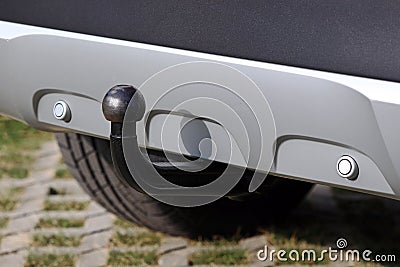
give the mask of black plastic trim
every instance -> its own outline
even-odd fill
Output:
[[[400,81],[400,5],[399,1],[379,0],[353,0],[349,1],[327,0],[322,1],[312,0],[280,1],[258,0],[184,0],[134,0],[98,1],[58,0],[24,1],[19,0],[1,0],[0,5],[0,20],[8,21],[119,39],[203,52],[260,61],[394,81]]]

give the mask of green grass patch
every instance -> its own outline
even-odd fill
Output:
[[[189,261],[190,265],[227,265],[229,266],[242,264],[246,264],[248,261],[245,250],[241,249],[217,249],[213,250],[210,249],[206,250],[202,250],[198,252],[194,253],[189,256]]]
[[[16,208],[17,201],[11,198],[5,197],[6,198],[0,197],[0,211],[5,212],[14,210],[15,206]]]
[[[111,244],[114,246],[140,246],[138,247],[157,245],[161,244],[161,235],[157,233],[148,232],[130,233],[123,233],[119,231],[118,231],[116,232],[115,232],[111,240]]]
[[[213,246],[217,247],[226,246],[233,246],[238,244],[241,238],[240,235],[234,235],[234,236],[226,238],[227,237],[217,236],[212,236],[211,238],[195,240],[196,241],[191,241],[192,243],[192,245],[203,246]]]
[[[5,217],[1,217],[0,220],[0,229],[3,228],[5,228],[7,225],[9,221],[9,218]]]
[[[46,201],[44,206],[44,210],[49,211],[61,211],[80,210],[85,210],[88,206],[91,203],[88,201],[83,202],[75,201],[66,201],[60,202]]]
[[[82,227],[84,224],[84,219],[75,219],[55,218],[41,218],[37,225],[36,224],[36,228],[69,228]]]
[[[66,164],[63,164],[61,165],[56,169],[55,174],[55,178],[61,179],[65,179],[72,178],[71,174],[70,173],[65,165]]]
[[[114,223],[114,225],[122,228],[135,228],[138,227],[134,224],[130,222],[123,219],[117,218]]]
[[[58,234],[45,235],[43,234],[35,234],[33,237],[33,245],[39,247],[49,246],[64,247],[62,246],[69,247],[74,247],[79,245],[81,241],[82,238],[79,236],[68,236],[64,234],[60,233]]]
[[[23,189],[22,187],[16,187],[3,191],[4,192],[0,192],[0,211],[5,212],[14,210],[17,204],[17,200],[16,200],[19,194],[22,193]]]
[[[45,141],[51,140],[52,134],[36,130],[20,122],[0,116],[0,177],[24,178],[28,176],[30,167],[34,160],[30,152],[39,149],[41,144]]]
[[[61,266],[65,267],[70,266],[74,266],[76,259],[77,258],[73,255],[69,254],[61,254],[41,253],[32,253],[27,256],[26,261],[24,265],[26,267],[56,267]]]
[[[138,252],[132,251],[126,252],[112,251],[109,253],[108,264],[108,265],[115,266],[136,266],[153,265],[157,264],[157,257],[155,251],[145,252]]]
[[[315,244],[310,243],[304,240],[297,239],[297,238],[294,234],[289,238],[272,233],[268,235],[268,239],[273,245],[281,250],[287,251],[285,257],[288,261],[280,262],[276,257],[275,261],[277,265],[284,264],[310,265],[323,264],[328,264],[330,259],[326,256],[321,260],[317,260],[320,258],[322,250],[327,249],[327,247],[322,246]],[[306,256],[303,261],[301,256],[303,251],[308,250],[315,251],[315,262],[312,256],[309,260]],[[288,255],[291,250],[295,250],[299,252],[299,261],[295,260],[291,260]],[[293,257],[296,258],[296,254],[293,254]]]

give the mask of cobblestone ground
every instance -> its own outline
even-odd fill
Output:
[[[259,262],[256,257],[256,251],[268,244],[275,246],[289,246],[293,240],[304,240],[295,244],[301,246],[303,242],[313,245],[334,245],[337,238],[346,238],[351,246],[358,248],[372,247],[387,253],[398,253],[400,231],[395,229],[399,224],[400,207],[399,202],[317,186],[299,208],[289,216],[268,226],[257,235],[249,236],[232,243],[220,244],[199,242],[177,237],[170,237],[128,224],[118,219],[93,201],[85,194],[74,179],[55,178],[56,168],[60,163],[60,156],[56,142],[48,142],[38,154],[38,159],[29,177],[25,179],[4,178],[0,180],[1,195],[7,195],[8,199],[2,199],[3,210],[0,214],[0,234],[1,238],[0,255],[0,266],[27,266],[44,265],[105,266],[117,264],[128,264],[166,266],[189,266],[192,254],[197,252],[227,249],[245,251],[247,266],[268,266],[273,264],[266,262]],[[121,263],[121,255],[138,259],[137,263],[131,260]],[[54,260],[55,254],[60,256],[58,263]],[[350,264],[337,264],[333,266],[347,266]],[[389,251],[396,248],[397,251]]]

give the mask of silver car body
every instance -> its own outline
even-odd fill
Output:
[[[240,148],[248,144],[243,143],[232,149],[233,155],[229,156],[223,150],[218,153],[215,160],[272,173],[278,176],[334,186],[400,199],[400,127],[396,119],[400,117],[400,84],[392,82],[273,64],[113,39],[6,22],[0,22],[0,113],[22,121],[38,129],[49,131],[71,131],[104,138],[109,138],[110,125],[102,115],[101,102],[107,90],[116,84],[124,83],[139,86],[161,71],[178,65],[192,62],[211,63],[227,66],[243,74],[256,84],[269,104],[269,111],[273,116],[274,138],[267,138],[261,146],[263,150],[261,161],[271,161],[273,166],[259,166],[245,160]],[[229,129],[236,126],[228,123],[233,119],[228,115],[221,115],[219,110],[211,106],[199,111],[208,129],[208,134],[217,143],[224,131],[210,122],[214,120],[221,122],[221,127]],[[156,135],[163,126],[161,120],[154,119],[147,127],[151,133],[145,146],[179,152],[173,128],[169,133],[172,144],[160,143]],[[337,160],[347,154],[356,160],[359,170],[358,179],[352,180],[343,178],[337,172]],[[56,119],[53,114],[54,103],[61,100],[68,104],[72,115],[69,122]],[[196,146],[203,133],[194,126],[193,136],[180,136],[185,146],[183,153],[193,155],[190,146]],[[244,98],[255,103],[260,96],[251,91]],[[163,110],[172,110],[177,103],[163,103]],[[252,107],[258,116],[263,117],[262,107]],[[148,92],[147,97],[157,97],[162,91]],[[186,93],[181,100],[190,99],[197,96]],[[147,106],[146,114],[153,111]],[[177,116],[176,122],[183,120]]]

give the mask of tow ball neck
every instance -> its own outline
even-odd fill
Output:
[[[138,186],[137,179],[144,179],[149,180],[161,176],[167,181],[180,186],[193,187],[204,185],[213,181],[219,177],[226,169],[226,164],[215,162],[209,162],[208,167],[198,172],[190,172],[177,167],[180,164],[189,164],[191,163],[171,162],[165,162],[165,151],[150,151],[153,153],[148,153],[149,158],[145,157],[141,150],[138,143],[136,131],[136,123],[143,119],[145,111],[145,99],[139,90],[129,85],[117,85],[110,89],[105,96],[102,102],[102,108],[104,116],[111,124],[110,146],[113,163],[118,178],[140,192],[149,192],[142,186]],[[129,154],[133,159],[133,168],[129,168],[127,162],[124,152],[124,146],[129,145]],[[125,123],[129,123],[134,132],[129,132],[129,135],[123,137],[123,131]],[[168,184],[159,184],[160,191],[155,193],[162,194],[163,187],[168,187]],[[164,160],[150,161],[152,157]],[[150,188],[149,191],[154,191],[154,188]]]

